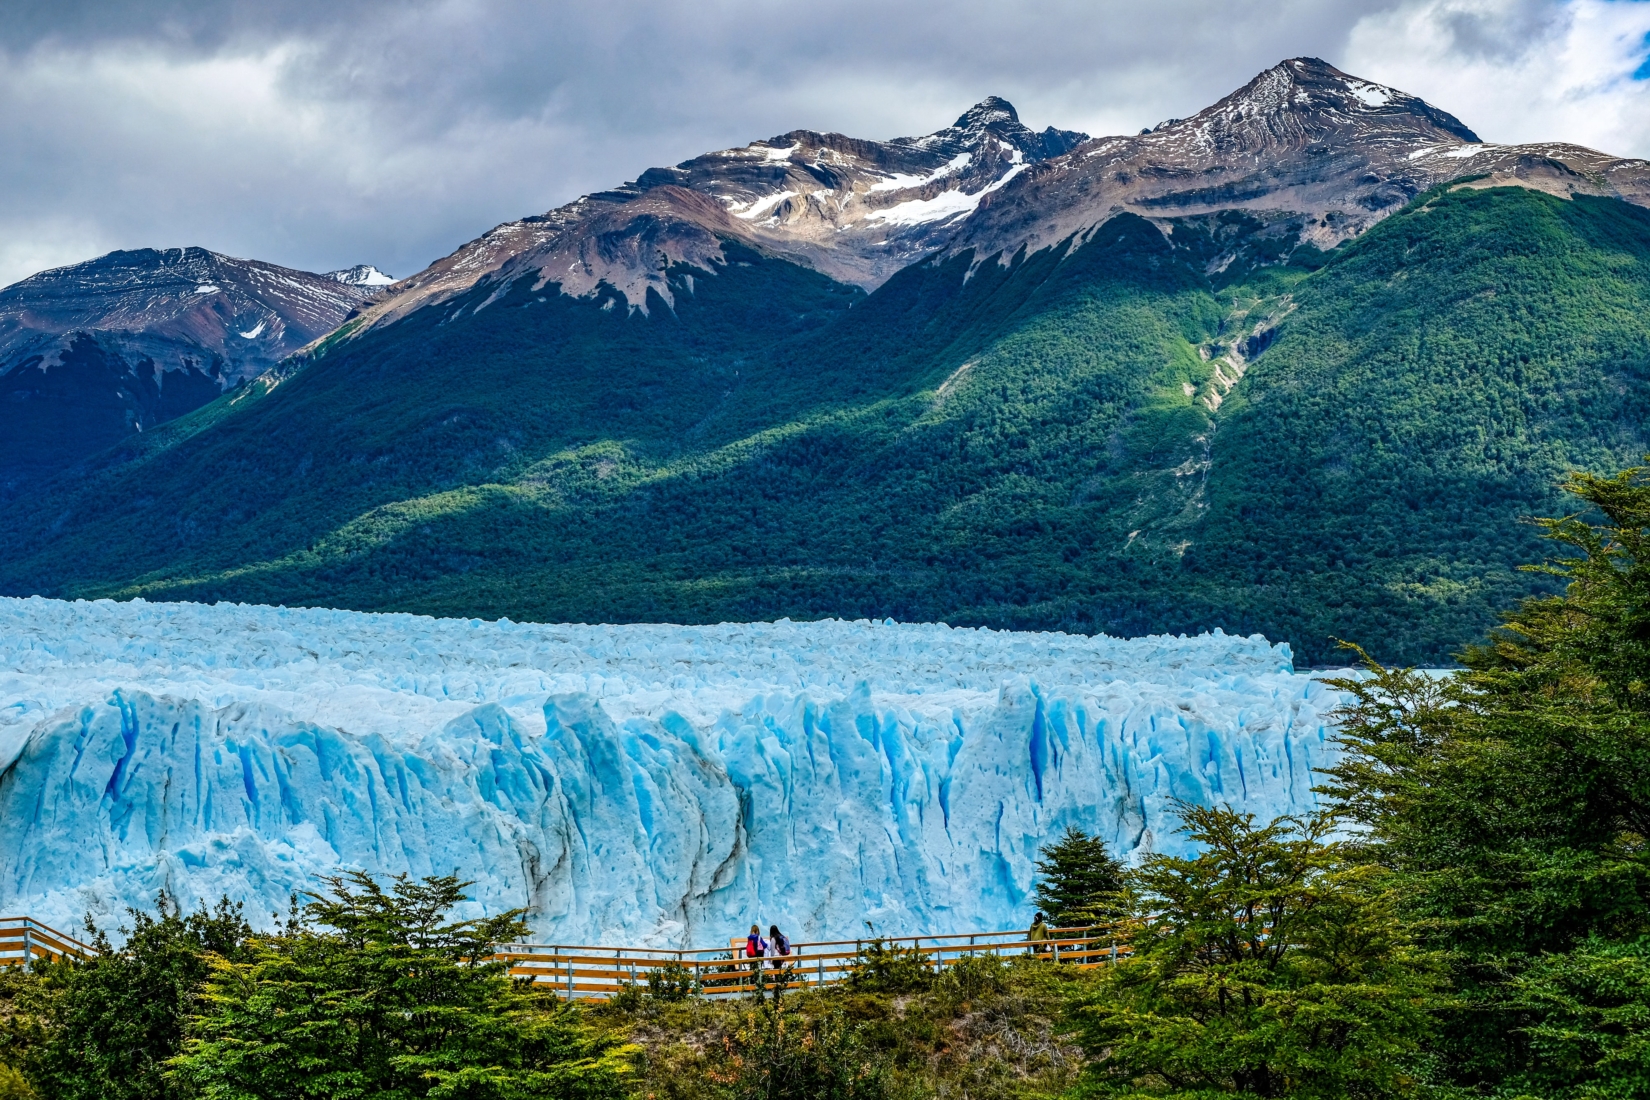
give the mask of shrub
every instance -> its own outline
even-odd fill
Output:
[[[450,922],[447,915],[466,898],[462,882],[449,875],[413,882],[401,875],[388,890],[360,872],[328,880],[333,894],[306,907],[304,924],[277,936],[252,938],[244,962],[218,960],[183,1053],[171,1061],[176,1086],[211,1097],[556,1097],[560,1100],[615,1100],[626,1093],[632,1049],[583,1027],[578,1010],[510,978],[503,963],[492,959],[494,943],[519,941],[526,932],[518,910],[475,921]]]
[[[0,1100],[37,1100],[37,1095],[19,1072],[7,1065],[0,1064]]]
[[[859,947],[848,982],[849,987],[857,992],[890,993],[913,993],[929,989],[934,979],[934,972],[928,957],[916,947],[905,948],[895,944],[886,944],[880,937]]]
[[[608,1001],[609,1006],[617,1011],[629,1014],[638,1012],[645,1006],[646,996],[642,987],[637,983],[620,980],[617,992]]]
[[[666,1003],[681,1002],[697,994],[698,990],[692,971],[677,961],[649,969],[647,977],[647,994],[653,1000]]]
[[[735,1038],[738,1075],[732,1094],[739,1100],[880,1100],[890,1092],[885,1066],[864,1042],[861,1026],[849,1023],[839,1012],[810,1020],[779,1000],[751,1011]]]
[[[955,960],[941,970],[935,982],[935,992],[945,1000],[953,1002],[976,1001],[984,997],[1003,993],[1007,986],[1007,965],[995,954],[970,954]]]

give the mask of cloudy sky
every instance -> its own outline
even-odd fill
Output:
[[[1012,99],[1026,123],[1117,134],[1196,111],[1286,56],[1319,55],[1346,70],[1424,96],[1495,142],[1567,139],[1621,155],[1650,156],[1650,0],[813,0],[186,0],[7,0],[0,40],[0,283],[117,248],[194,245],[319,271],[366,261],[402,277],[494,225],[633,177],[646,167],[802,127],[877,138],[933,131],[989,93]]]

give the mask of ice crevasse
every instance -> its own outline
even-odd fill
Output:
[[[0,910],[74,929],[86,913],[109,925],[165,890],[187,906],[228,895],[259,924],[341,868],[418,876],[455,873],[471,881],[476,913],[526,905],[535,935],[546,942],[710,946],[756,922],[781,924],[795,939],[929,933],[1007,929],[1029,919],[1038,849],[1073,824],[1098,833],[1125,858],[1186,848],[1172,811],[1175,799],[1228,804],[1263,818],[1313,809],[1316,772],[1335,758],[1329,713],[1341,699],[1316,676],[1294,672],[1288,646],[1223,634],[1125,639],[868,622],[756,623],[699,627],[545,625],[232,605],[71,602],[0,598]]]

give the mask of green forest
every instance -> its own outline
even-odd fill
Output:
[[[1650,211],[1612,200],[1458,185],[1435,189],[1330,254],[1296,243],[1299,229],[1234,212],[1161,224],[1122,214],[1083,236],[1030,255],[940,258],[908,267],[870,295],[729,242],[716,269],[669,268],[670,301],[650,290],[645,311],[610,288],[580,300],[518,282],[499,300],[488,285],[379,329],[340,332],[310,358],[99,456],[39,495],[11,502],[0,537],[0,593],[242,601],[539,621],[670,622],[871,617],[1130,635],[1222,629],[1288,641],[1303,664],[1340,663],[1337,638],[1356,638],[1384,663],[1440,666],[1494,625],[1496,611],[1551,584],[1516,567],[1539,554],[1539,530],[1519,520],[1559,510],[1565,472],[1620,469],[1650,448]]]
[[[565,1100],[1037,1100],[1337,1098],[1628,1100],[1650,1096],[1650,466],[1606,476],[1578,473],[1567,482],[1576,514],[1540,521],[1550,593],[1524,598],[1448,675],[1387,667],[1373,661],[1335,681],[1349,700],[1339,715],[1340,763],[1322,775],[1323,813],[1263,822],[1225,807],[1180,807],[1196,856],[1149,855],[1126,867],[1079,828],[1044,848],[1037,898],[1057,925],[1091,927],[1125,945],[1117,959],[1086,969],[1046,953],[969,957],[936,972],[919,953],[877,940],[861,947],[850,980],[828,990],[787,990],[784,978],[737,1000],[710,1000],[688,979],[659,970],[606,1002],[565,1004],[540,987],[507,978],[488,947],[523,935],[519,911],[466,922],[450,916],[466,885],[451,877],[381,884],[360,873],[342,877],[276,926],[256,932],[232,905],[187,915],[160,898],[157,917],[134,912],[119,948],[94,929],[99,954],[0,972],[0,1096],[10,1100],[561,1098]]]

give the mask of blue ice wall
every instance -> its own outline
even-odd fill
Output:
[[[258,921],[339,868],[472,878],[477,908],[529,907],[537,935],[558,942],[714,945],[756,922],[782,924],[796,939],[854,937],[870,922],[886,933],[992,930],[1026,923],[1037,849],[1072,824],[1097,832],[1124,855],[1183,849],[1170,806],[1175,799],[1228,804],[1266,817],[1313,808],[1314,771],[1334,757],[1326,714],[1340,700],[1317,679],[1293,672],[1287,647],[1223,635],[1125,640],[859,622],[607,627],[549,626],[257,607],[28,600],[0,600],[0,909],[73,928],[87,911],[108,922],[166,889],[186,902],[242,899]]]

